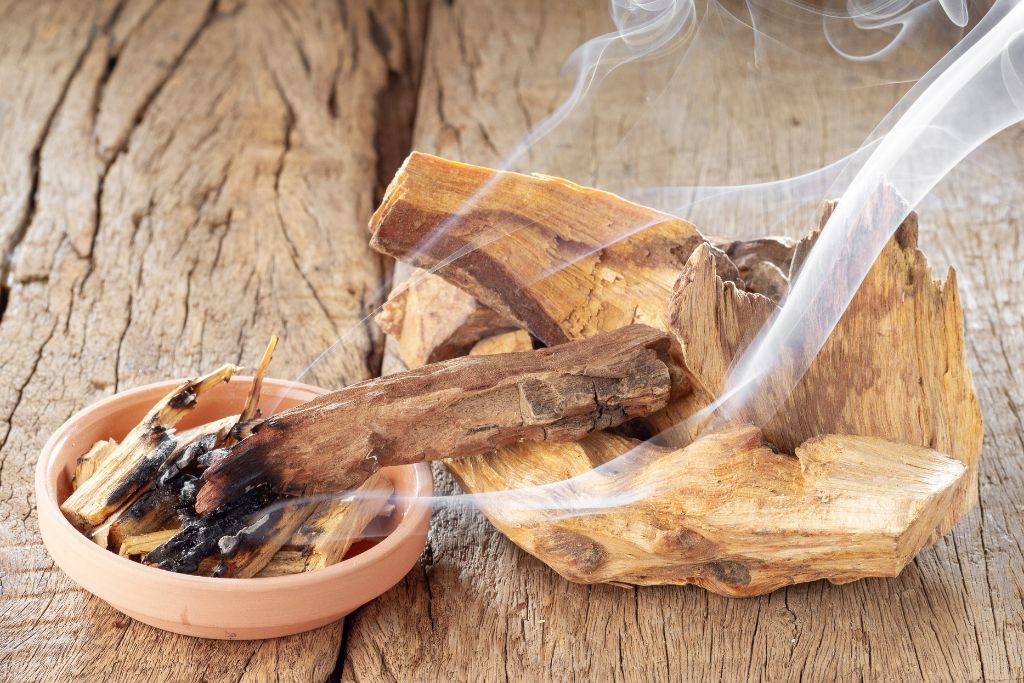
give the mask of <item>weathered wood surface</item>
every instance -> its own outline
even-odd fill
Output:
[[[360,312],[370,309],[378,267],[364,247],[378,169],[387,179],[407,147],[416,65],[424,17],[419,4],[370,3],[377,20],[352,1],[343,25],[335,8],[224,1],[212,14],[203,3],[108,0],[94,3],[0,2],[0,149],[0,246],[15,272],[0,326],[0,679],[318,680],[334,669],[341,631],[336,625],[303,636],[259,643],[214,643],[170,636],[125,618],[72,586],[50,562],[36,535],[30,494],[32,466],[46,435],[75,410],[117,388],[196,372],[222,361],[255,362],[269,333],[286,332],[271,372],[278,376],[296,372]],[[941,188],[946,201],[926,207],[921,246],[935,265],[957,264],[967,323],[966,347],[986,421],[979,506],[895,580],[871,580],[845,586],[815,583],[739,602],[693,588],[582,587],[568,583],[494,532],[479,513],[458,506],[438,509],[424,561],[396,589],[347,619],[340,674],[345,680],[670,679],[683,680],[1020,680],[1024,675],[1024,532],[1021,525],[1024,373],[1017,350],[1024,344],[1024,256],[1020,188],[1024,135],[1014,128]],[[496,3],[433,2],[415,130],[416,148],[473,163],[496,165],[527,128],[556,106],[568,88],[556,71],[573,46],[609,28],[607,2],[580,0],[554,11],[546,0]],[[905,85],[858,91],[858,97],[833,98],[823,77],[774,99],[768,108],[757,92],[742,97],[747,61],[717,74],[692,63],[685,74],[704,95],[667,140],[652,135],[636,148],[650,176],[685,184],[674,172],[716,183],[760,181],[815,169],[859,145],[867,131],[855,122],[878,121]],[[593,164],[592,149],[621,135],[621,111],[605,107],[597,130],[582,132],[574,144],[533,152],[518,166],[613,190],[622,167]],[[329,387],[371,376],[376,362],[365,337],[334,353],[310,378]],[[752,237],[779,232],[800,238],[812,220],[753,226],[723,210],[710,233]],[[456,490],[439,467],[441,491]]]
[[[407,79],[416,74],[425,15],[421,3],[124,0],[93,2],[0,2],[0,255],[5,263],[0,348],[0,680],[324,680],[334,668],[342,633],[341,623],[291,638],[261,642],[216,642],[173,636],[128,619],[76,587],[52,564],[38,537],[31,491],[35,458],[47,435],[75,411],[102,396],[150,381],[196,374],[228,360],[254,365],[271,333],[283,336],[271,374],[293,376],[345,328],[357,325],[344,346],[314,370],[308,381],[337,387],[378,373],[380,333],[357,323],[376,306],[383,264],[366,245],[366,222],[374,206],[379,169],[405,150],[384,150],[407,138],[414,99]]]
[[[458,358],[351,385],[267,418],[202,475],[202,485],[196,499],[196,512],[206,515],[240,497],[254,487],[269,485],[273,490],[294,495],[344,491],[357,487],[380,468],[450,458],[454,459],[482,457],[515,443],[572,442],[594,432],[619,426],[630,419],[646,417],[666,406],[672,389],[668,335],[645,325],[630,325],[572,343],[518,353]]]
[[[969,166],[941,187],[948,202],[929,205],[921,245],[937,269],[953,260],[964,292],[967,354],[986,421],[979,504],[938,544],[922,553],[897,579],[869,580],[843,586],[818,583],[784,589],[767,596],[736,602],[693,588],[636,588],[571,585],[494,533],[479,513],[459,507],[438,509],[422,568],[396,589],[349,619],[343,679],[614,680],[1018,680],[1024,677],[1024,607],[1020,587],[1024,582],[1020,499],[1024,498],[1024,426],[1020,417],[1024,371],[1014,349],[1024,343],[1024,312],[1020,199],[1022,132],[1016,128],[991,142],[1001,167]],[[492,166],[566,91],[553,75],[571,45],[607,29],[605,3],[595,2],[553,13],[539,0],[505,8],[479,3],[440,3],[432,8],[414,148],[470,162]],[[771,102],[790,105],[768,109],[757,93],[741,97],[746,64],[720,74],[692,69],[706,93],[703,115],[688,109],[689,135],[647,140],[644,147],[675,168],[682,167],[713,183],[742,182],[796,174],[821,166],[859,145],[867,131],[854,123],[877,119],[899,96],[900,85],[865,90],[856,98],[831,98],[824,77]],[[591,165],[590,148],[621,132],[618,112],[608,108],[599,118],[607,129],[580,135],[573,145],[535,152],[517,168],[563,175],[577,182],[604,187],[622,169]],[[709,233],[753,237],[781,231],[798,238],[812,226],[813,206],[792,224],[754,225],[739,222],[726,210]],[[458,490],[439,467],[442,491]],[[388,353],[384,369],[398,360]],[[400,638],[409,649],[390,646]]]

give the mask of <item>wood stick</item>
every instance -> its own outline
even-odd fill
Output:
[[[253,379],[247,399],[238,421],[244,423],[253,420],[257,415],[263,380],[277,346],[279,338],[273,334],[254,372]]]
[[[269,507],[255,514],[252,522],[232,535],[222,536],[218,542],[222,560],[213,575],[223,577],[248,578],[257,575],[311,514],[319,504],[301,499],[282,497]]]
[[[104,461],[96,473],[75,490],[61,506],[66,517],[82,531],[90,531],[131,498],[153,478],[158,470],[173,453],[177,442],[169,430],[192,408],[203,393],[229,380],[238,368],[233,365],[225,365],[210,373],[195,380],[188,380],[160,401]]]
[[[78,458],[75,472],[72,478],[72,483],[73,489],[76,489],[91,477],[109,455],[116,449],[117,441],[112,439],[98,441],[94,444],[87,453]]]
[[[596,429],[603,429],[660,409],[666,404],[671,387],[667,335],[637,324],[570,344],[523,353],[461,358],[354,385],[268,418],[251,436],[233,447],[231,455],[207,469],[195,508],[201,514],[210,512],[255,484],[266,482],[282,493],[340,492],[357,486],[380,467],[437,459],[478,455],[518,441],[561,441],[577,439]]]
[[[503,317],[515,321],[549,346],[637,322],[663,329],[663,314],[679,272],[692,250],[705,240],[690,223],[598,190],[579,186],[561,179],[504,172],[463,164],[420,153],[412,153],[395,176],[371,222],[371,247],[423,269],[440,266],[436,272]],[[728,280],[737,279],[736,270],[723,254],[721,275]]]
[[[306,558],[304,552],[297,550],[279,550],[259,573],[255,574],[257,578],[263,578],[288,575],[302,573],[305,569]]]
[[[124,557],[141,556],[150,552],[160,545],[167,541],[177,533],[178,529],[164,529],[140,535],[130,536],[126,538],[120,543],[118,553]]]
[[[389,504],[389,500],[394,491],[394,486],[384,473],[378,471],[369,477],[352,495],[340,500],[322,503],[305,524],[312,529],[313,537],[308,550],[305,572],[332,565],[342,560],[354,542],[360,538],[365,528]]]

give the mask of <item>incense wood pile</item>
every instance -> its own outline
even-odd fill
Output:
[[[382,519],[391,513],[392,482],[381,472],[361,482],[352,495],[312,500],[283,496],[265,486],[256,488],[208,515],[200,515],[194,507],[201,474],[232,446],[250,437],[251,431],[263,422],[258,407],[263,378],[277,342],[274,337],[256,370],[249,393],[238,414],[177,432],[174,426],[240,369],[227,364],[202,377],[185,382],[160,401],[131,432],[119,442],[113,439],[101,440],[79,459],[72,480],[73,491],[61,506],[66,517],[96,543],[124,557],[150,565],[185,573],[240,578],[276,576],[314,570],[339,562],[378,517]]]
[[[480,496],[477,505],[501,532],[571,581],[634,584],[695,584],[728,596],[758,595],[792,583],[822,579],[842,583],[870,576],[895,576],[921,550],[947,531],[976,503],[982,420],[964,357],[963,318],[954,271],[937,281],[917,244],[917,217],[911,213],[893,235],[805,375],[784,352],[765,394],[782,405],[748,405],[739,415],[701,412],[721,395],[730,367],[779,305],[835,204],[826,203],[818,228],[800,241],[770,238],[748,241],[706,240],[691,223],[558,178],[499,172],[414,153],[396,175],[370,224],[374,249],[422,269],[393,293],[379,321],[396,340],[400,357],[410,368],[465,349],[474,356],[562,344],[641,322],[671,336],[672,387],[669,405],[649,417],[569,443],[515,443],[476,458],[445,461],[464,489],[472,494],[516,490],[514,494]],[[908,214],[895,192],[880,192],[858,226],[866,235],[878,231],[886,216]],[[656,445],[635,439],[660,432]],[[807,326],[826,324],[810,317]]]

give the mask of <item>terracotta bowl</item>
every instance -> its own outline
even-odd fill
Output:
[[[317,571],[281,577],[238,579],[184,575],[141,565],[97,546],[73,527],[57,507],[68,495],[77,458],[100,438],[122,438],[159,399],[180,383],[169,381],[133,389],[104,399],[75,414],[54,433],[43,449],[36,469],[35,486],[40,532],[47,549],[58,566],[79,585],[127,615],[158,628],[193,636],[222,639],[258,639],[283,636],[309,630],[333,622],[390,589],[414,566],[425,545],[433,488],[430,468],[423,464],[384,469],[396,488],[396,506],[379,543],[361,542],[343,562]],[[229,384],[204,397],[197,408],[178,425],[179,430],[239,412],[252,378],[236,376]],[[327,392],[321,388],[268,378],[263,385],[261,406],[265,411],[285,409]]]

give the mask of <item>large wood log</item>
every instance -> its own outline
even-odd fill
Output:
[[[962,463],[934,451],[871,437],[829,435],[812,438],[796,448],[796,457],[769,449],[760,430],[748,425],[704,436],[681,450],[665,449],[610,435],[569,444],[519,446],[518,452],[541,450],[549,468],[531,468],[519,458],[506,457],[500,462],[477,460],[459,462],[458,480],[477,494],[482,511],[514,541],[570,580],[584,583],[695,584],[720,594],[738,597],[762,594],[790,584],[821,579],[842,583],[870,576],[896,576],[923,546],[933,543],[967,473]],[[533,487],[501,493],[509,480]]]
[[[381,467],[445,458],[476,456],[518,441],[570,441],[665,407],[671,388],[668,335],[636,324],[574,343],[522,353],[455,359],[400,374],[356,384],[268,418],[253,434],[232,448],[230,455],[205,470],[195,509],[200,513],[210,512],[257,484],[266,483],[282,493],[341,492],[358,485]]]

